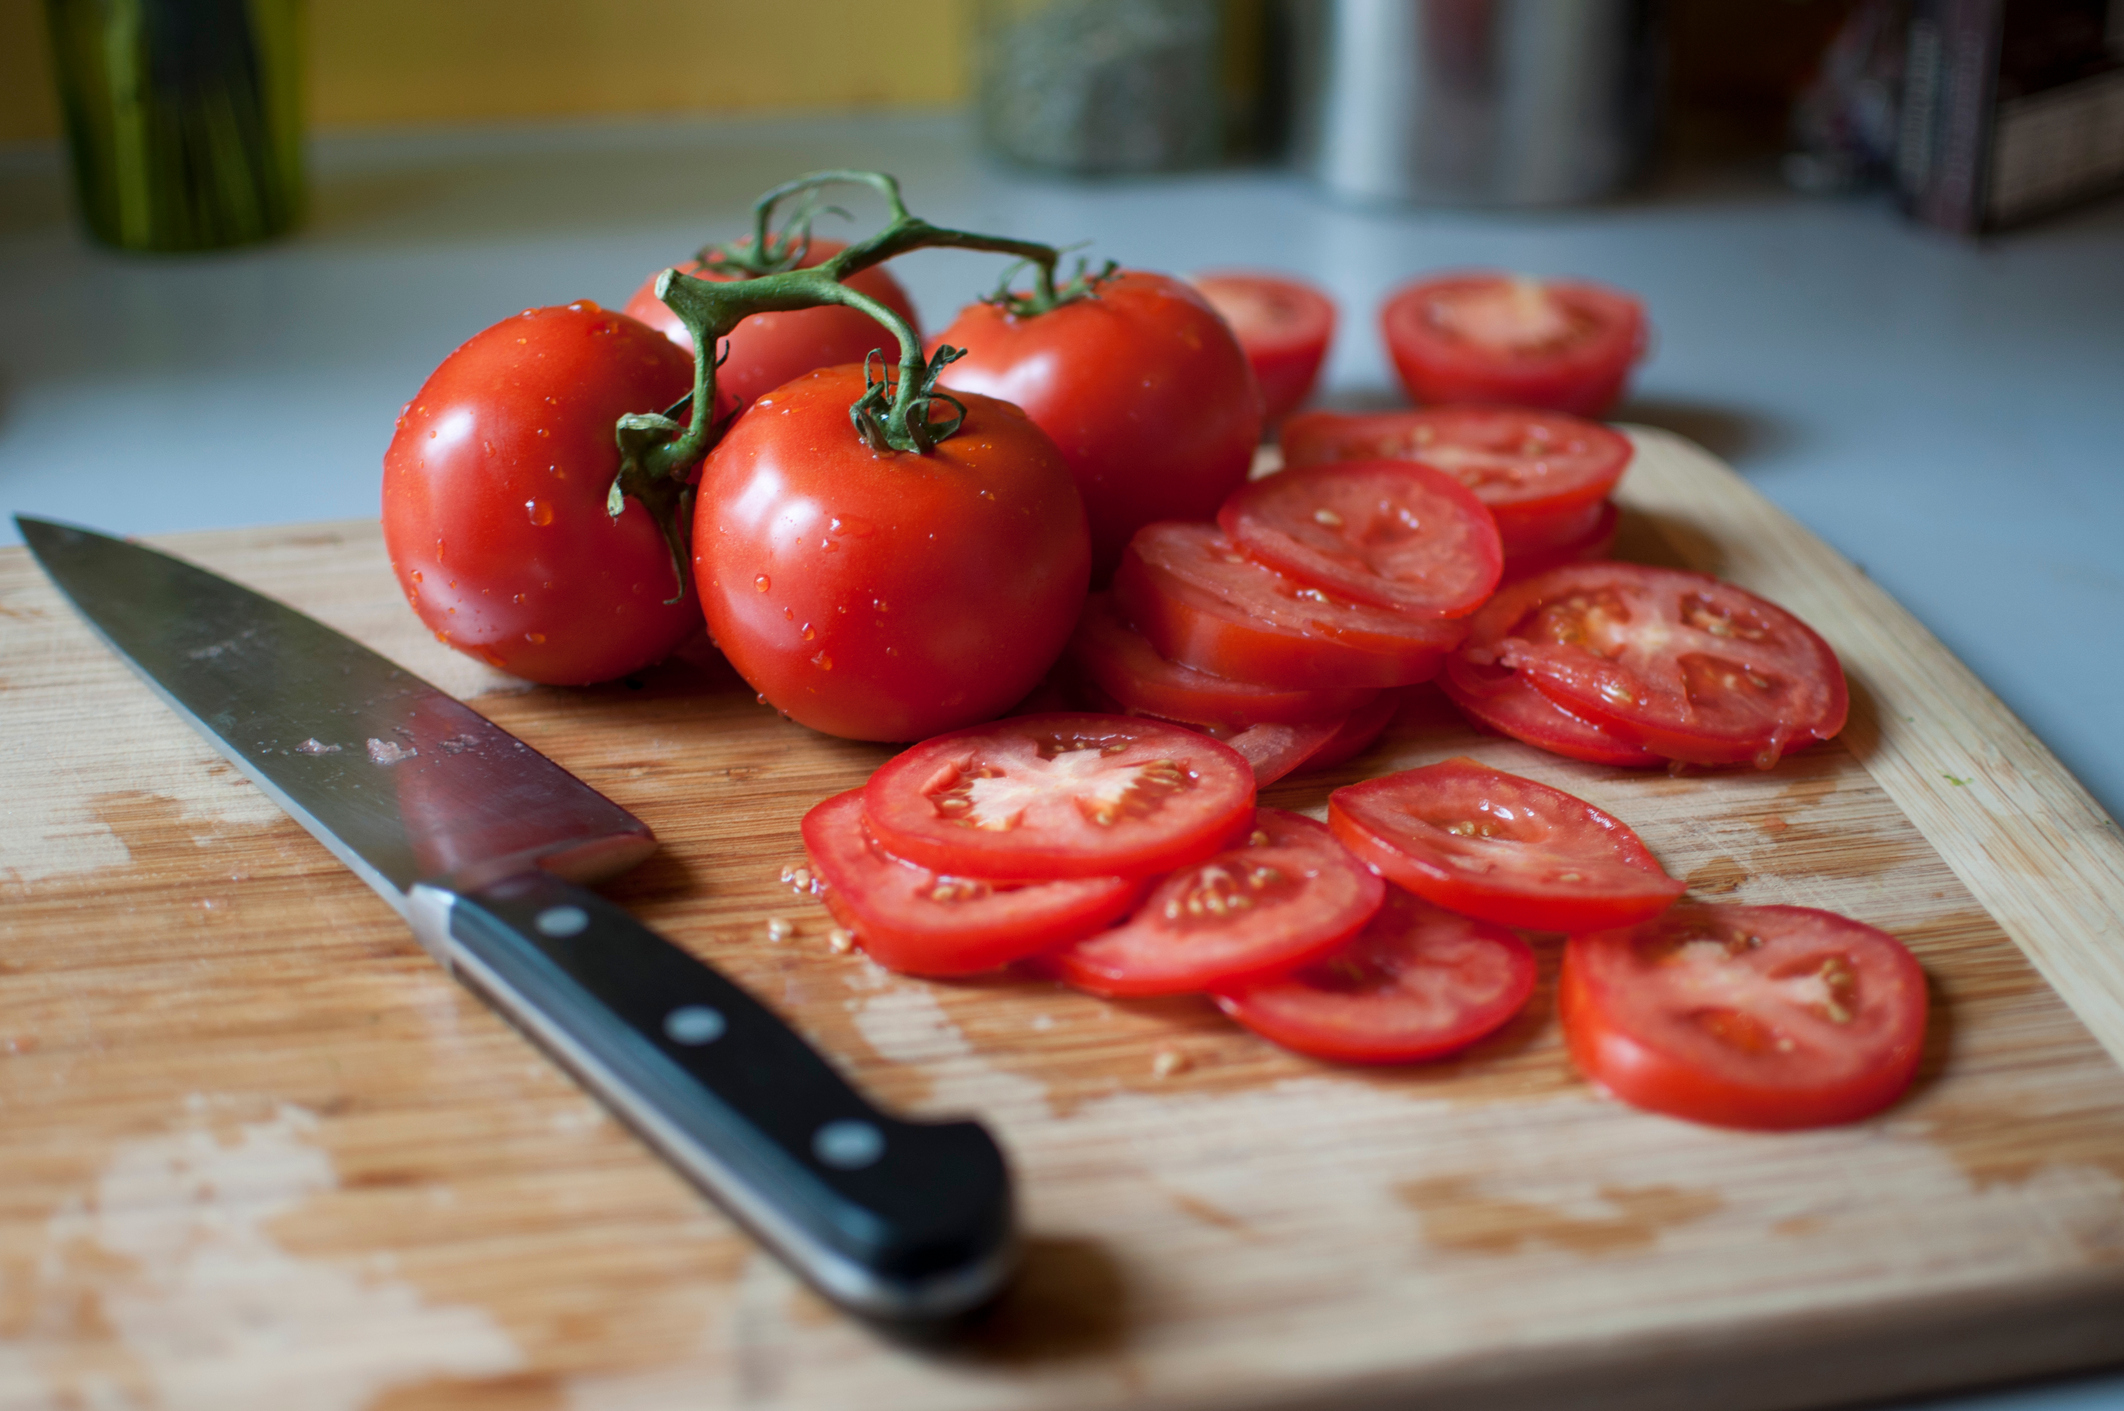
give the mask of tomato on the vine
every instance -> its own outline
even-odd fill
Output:
[[[1548,408],[1587,417],[1599,416],[1618,399],[1633,364],[1643,353],[1646,337],[1642,305],[1623,292],[1583,281],[1545,281],[1493,273],[1471,273],[1425,279],[1395,292],[1381,309],[1381,328],[1396,369],[1411,398],[1420,403],[1489,402]]]
[[[1088,550],[1081,504],[1067,468],[1049,438],[1015,406],[966,393],[964,424],[925,454],[869,448],[850,426],[850,408],[867,390],[862,366],[812,372],[758,399],[735,421],[705,462],[698,487],[693,537],[695,575],[711,634],[733,666],[766,698],[797,721],[830,734],[881,741],[915,740],[993,717],[1025,696],[1053,663],[1070,635],[1086,590]]]
[[[1158,519],[1205,520],[1246,479],[1262,427],[1262,404],[1254,376],[1232,331],[1197,291],[1180,280],[1154,273],[1127,271],[1097,280],[1093,291],[1038,312],[1015,313],[993,302],[968,306],[940,336],[940,342],[968,351],[942,375],[945,388],[1000,398],[1022,407],[1058,444],[1082,491],[1092,538],[1094,583],[1104,584],[1135,529]]]
[[[721,341],[728,354],[718,370],[718,388],[741,406],[813,369],[863,361],[877,349],[891,362],[898,346],[894,332],[853,307],[829,304],[799,310],[760,312],[747,317]],[[655,293],[656,272],[636,290],[623,311],[661,332],[690,355],[694,344],[682,321]],[[846,286],[888,306],[906,320],[919,336],[919,322],[912,302],[897,280],[882,266],[870,266],[847,277]],[[843,242],[814,237],[796,268],[813,268],[846,247]],[[739,276],[707,270],[698,260],[679,266],[682,274],[713,282],[727,282]]]
[[[699,628],[699,609],[666,540],[644,505],[629,497],[616,520],[607,511],[607,494],[620,467],[614,425],[623,414],[661,412],[692,390],[693,360],[639,321],[581,301],[561,307],[533,308],[476,334],[443,361],[404,410],[384,459],[383,528],[392,565],[414,610],[440,640],[518,676],[557,685],[609,680],[660,661]]]

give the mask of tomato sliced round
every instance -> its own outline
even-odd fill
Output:
[[[1527,550],[1516,554],[1507,552],[1499,586],[1506,586],[1566,564],[1606,560],[1611,553],[1620,525],[1620,510],[1611,500],[1593,506],[1589,527],[1578,537],[1544,548]]]
[[[1649,767],[1666,764],[1665,758],[1624,735],[1619,735],[1569,712],[1510,670],[1476,666],[1458,657],[1450,661],[1436,684],[1471,722],[1552,753],[1590,763],[1622,767]]]
[[[1707,1124],[1754,1129],[1789,1129],[1852,1122],[1883,1110],[1907,1088],[1921,1058],[1928,1013],[1926,978],[1912,954],[1892,935],[1828,911],[1788,906],[1691,905],[1639,926],[1572,936],[1565,949],[1558,1004],[1569,1052],[1583,1074],[1633,1106]]]
[[[1493,512],[1507,564],[1512,558],[1586,537],[1598,518],[1597,505],[1611,493],[1635,454],[1631,441],[1607,427],[1560,412],[1520,407],[1464,405],[1375,414],[1305,413],[1286,422],[1279,436],[1287,467],[1352,460],[1393,459],[1419,461],[1455,477]]]
[[[1334,331],[1337,307],[1324,291],[1295,277],[1250,271],[1219,271],[1193,276],[1190,281],[1230,325],[1253,370],[1262,392],[1267,422],[1278,422],[1304,401],[1314,385]]]
[[[1290,687],[1397,686],[1430,680],[1467,630],[1459,620],[1416,617],[1373,605],[1342,600],[1320,588],[1262,565],[1240,552],[1213,524],[1165,522],[1143,527],[1132,540],[1115,577],[1115,596],[1133,623],[1161,656],[1225,678]]]
[[[1301,763],[1305,769],[1322,769],[1334,767],[1360,755],[1378,739],[1399,712],[1405,694],[1399,691],[1388,691],[1344,719],[1335,735]]]
[[[1461,1049],[1501,1027],[1523,1008],[1535,986],[1538,968],[1530,945],[1511,931],[1437,908],[1398,887],[1389,887],[1383,905],[1361,932],[1338,949],[1283,976],[1218,988],[1216,1003],[1241,1024],[1283,1046],[1318,1057],[1347,1063],[1401,1063],[1435,1058]]]
[[[1243,727],[1264,722],[1301,723],[1340,718],[1372,700],[1372,688],[1352,687],[1312,689],[1269,686],[1230,680],[1163,658],[1129,623],[1110,593],[1090,594],[1066,653],[1069,659],[1096,685],[1126,708],[1175,721]]]
[[[1847,685],[1834,653],[1806,623],[1766,600],[1705,574],[1613,562],[1566,565],[1501,590],[1475,617],[1462,656],[1477,666],[1495,664],[1514,670],[1568,711],[1673,759],[1705,764],[1752,763],[1770,768],[1789,745],[1828,738],[1842,728],[1848,707]]]
[[[1665,911],[1687,886],[1668,876],[1631,828],[1601,809],[1560,790],[1460,757],[1334,790],[1329,799],[1329,826],[1339,840],[1388,879],[1447,909],[1499,924],[1548,931],[1581,931],[1633,924]]]
[[[1297,965],[1338,946],[1363,926],[1381,904],[1386,887],[1315,821],[1283,810],[1261,809],[1244,844],[1178,870],[1157,884],[1134,914],[1118,926],[1041,957],[1038,968],[1074,986],[1111,998],[1198,992]]]
[[[1381,308],[1381,328],[1396,370],[1412,399],[1420,403],[1487,402],[1547,408],[1587,417],[1597,417],[1617,400],[1632,366],[1645,349],[1646,327],[1640,302],[1621,291],[1582,281],[1539,280],[1491,272],[1473,272],[1423,280],[1398,290]]]
[[[865,787],[865,815],[878,842],[894,855],[942,873],[1009,879],[1146,875],[1186,865],[1219,850],[1251,824],[1255,785],[1245,758],[1205,734],[1141,717],[1059,713],[1010,717],[940,735],[908,749],[879,768]]]
[[[1244,554],[1341,597],[1420,615],[1460,617],[1473,611],[1495,590],[1503,556],[1494,519],[1479,500],[1450,475],[1417,462],[1377,460],[1293,468],[1244,485],[1227,498],[1217,515],[1218,524]]]
[[[1091,934],[1131,911],[1143,892],[1143,882],[1113,876],[1027,882],[942,875],[890,855],[876,842],[863,820],[863,791],[856,788],[812,807],[801,824],[805,847],[829,910],[879,964],[902,973],[939,976],[979,973]]]

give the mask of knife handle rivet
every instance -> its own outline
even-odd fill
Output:
[[[580,934],[588,927],[590,919],[586,911],[579,907],[571,905],[549,907],[537,914],[534,924],[540,933],[550,938],[565,938]]]
[[[872,1123],[859,1120],[838,1120],[823,1125],[815,1132],[812,1144],[814,1154],[823,1164],[842,1170],[856,1170],[872,1165],[883,1155],[885,1141],[882,1132]]]
[[[687,1005],[669,1012],[664,1019],[663,1028],[666,1035],[674,1042],[688,1046],[699,1046],[707,1044],[722,1036],[727,1027],[727,1021],[720,1011],[706,1005]]]

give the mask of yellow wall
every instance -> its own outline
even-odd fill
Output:
[[[556,116],[947,104],[963,94],[965,0],[813,0],[800,9],[752,0],[309,0],[309,110],[316,128],[533,119]],[[0,141],[51,138],[61,130],[44,35],[43,0],[0,0]],[[802,15],[802,39],[777,11]]]

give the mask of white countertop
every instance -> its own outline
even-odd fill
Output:
[[[1420,271],[1472,265],[1600,279],[1641,294],[1658,336],[1621,418],[1659,424],[1696,438],[1887,587],[2024,719],[2115,817],[2124,806],[2124,200],[1975,246],[1906,224],[1884,200],[1824,201],[1792,196],[1765,178],[1672,179],[1644,197],[1602,208],[1527,214],[1352,209],[1328,203],[1301,178],[1263,169],[1087,184],[1010,173],[981,161],[957,118],[887,116],[557,127],[327,139],[314,147],[314,218],[293,240],[200,258],[131,258],[92,248],[74,227],[57,149],[0,148],[0,507],[134,533],[376,515],[381,459],[398,409],[456,343],[519,308],[585,296],[618,307],[646,275],[745,228],[752,197],[783,178],[822,167],[875,167],[900,174],[912,209],[937,223],[1047,240],[1151,269],[1269,266],[1313,277],[1340,300],[1345,319],[1325,377],[1324,401],[1352,407],[1400,402],[1371,313],[1387,291]],[[996,279],[996,258],[929,251],[894,265],[932,329]],[[2124,1375],[1926,1403],[1945,1411],[2120,1411]],[[870,222],[878,207],[854,192],[850,207]]]

